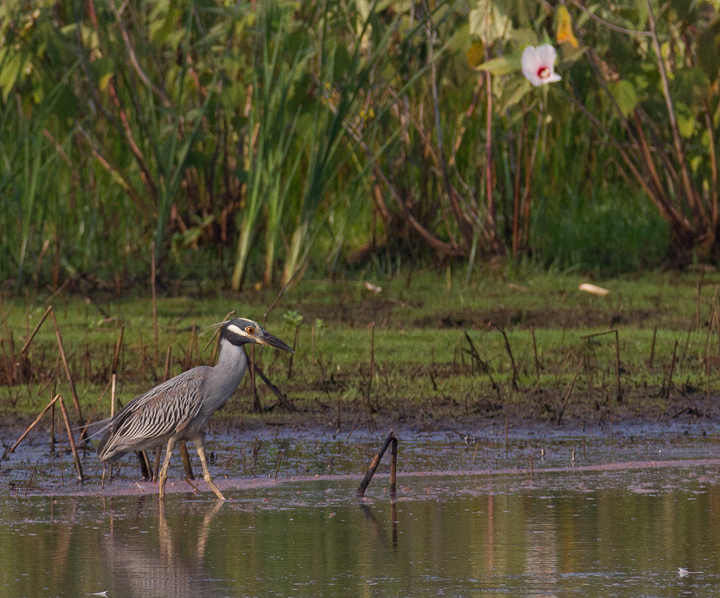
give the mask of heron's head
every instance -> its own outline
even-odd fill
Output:
[[[248,319],[241,318],[237,318],[227,322],[223,327],[220,336],[221,340],[224,339],[237,346],[252,343],[274,347],[292,353],[292,349],[285,343],[273,335],[262,329],[258,323]]]

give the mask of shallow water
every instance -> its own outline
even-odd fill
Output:
[[[82,487],[75,484],[69,455],[50,457],[41,434],[1,464],[0,477],[0,597],[105,595],[121,597],[248,596],[712,596],[720,590],[720,432],[712,427],[625,428],[612,436],[605,430],[559,434],[554,431],[512,431],[506,448],[502,425],[476,432],[467,444],[460,433],[400,433],[398,499],[392,504],[387,492],[387,467],[383,465],[361,502],[353,496],[369,460],[384,438],[382,434],[337,435],[284,430],[209,435],[207,445],[217,455],[212,470],[229,501],[220,504],[201,482],[199,494],[183,481],[178,457],[173,462],[170,492],[163,508],[157,502],[155,484],[137,482],[136,464],[128,457],[112,483],[101,485],[101,470],[91,452],[82,461],[89,479]],[[251,458],[256,437],[261,442],[256,461]],[[275,479],[279,451],[285,452]]]

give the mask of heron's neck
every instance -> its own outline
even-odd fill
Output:
[[[228,341],[221,339],[219,356],[217,364],[212,368],[212,372],[208,379],[208,383],[214,387],[210,396],[215,397],[219,405],[227,401],[237,388],[241,381],[247,366],[248,360],[242,346],[234,345]]]

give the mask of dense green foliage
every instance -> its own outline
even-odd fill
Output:
[[[715,257],[717,220],[718,34],[717,2],[673,2],[662,12],[654,2],[636,1],[632,8],[617,10],[523,0],[516,2],[380,2],[332,0],[308,2],[152,2],[6,1],[0,7],[0,236],[0,276],[21,288],[29,283],[59,286],[67,279],[120,289],[149,273],[153,244],[160,271],[169,277],[210,279],[234,288],[261,281],[268,286],[309,270],[324,275],[374,259],[426,265],[453,258],[472,263],[495,255],[526,256],[545,264],[610,272],[656,264],[667,255]],[[518,72],[522,47],[552,41],[562,41],[557,68],[564,80],[536,90]],[[659,68],[654,51],[656,41],[663,57]]]

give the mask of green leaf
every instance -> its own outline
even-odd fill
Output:
[[[501,56],[490,60],[477,66],[477,70],[486,71],[496,75],[504,75],[521,69],[521,58],[518,56]]]
[[[711,80],[715,80],[720,70],[720,19],[718,19],[698,36],[697,44],[698,62],[708,75]]]
[[[530,82],[524,77],[518,77],[504,85],[498,107],[499,111],[502,112],[515,105],[532,89]]]
[[[679,101],[683,102],[689,106],[695,106],[700,109],[703,100],[707,98],[709,92],[710,82],[702,68],[697,66],[690,69],[684,68],[678,69],[672,84],[673,94]]]
[[[2,92],[3,100],[6,101],[16,82],[25,62],[23,53],[18,52],[11,57],[9,61],[5,64],[0,72],[0,89]]]
[[[696,114],[689,106],[681,102],[677,102],[675,106],[676,110],[677,120],[679,132],[684,138],[688,139],[692,137],[695,129],[696,121]]]
[[[638,98],[634,86],[628,80],[621,80],[608,83],[608,89],[617,103],[623,115],[627,117],[634,109],[638,103]]]

